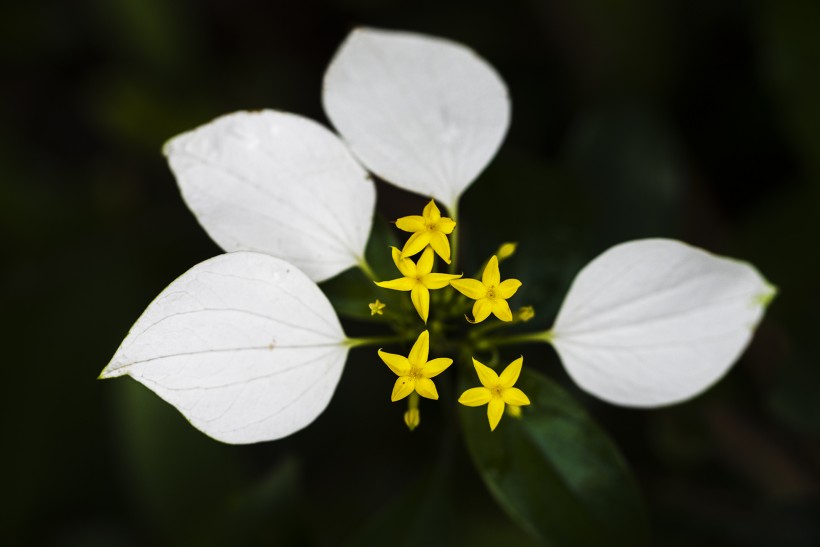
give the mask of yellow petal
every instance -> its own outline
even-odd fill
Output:
[[[474,322],[476,323],[480,322],[484,320],[489,316],[493,309],[493,301],[487,298],[481,298],[474,303],[473,310]]]
[[[423,217],[429,222],[434,224],[441,218],[440,211],[436,205],[434,200],[431,200],[425,207],[423,211]]]
[[[491,430],[494,430],[497,426],[504,412],[505,404],[501,398],[496,398],[491,399],[488,405],[487,414]]]
[[[404,277],[388,281],[379,282],[375,282],[376,285],[383,288],[401,291],[410,291],[419,284],[417,280],[413,278]]]
[[[485,267],[482,277],[483,284],[488,287],[495,287],[499,285],[500,281],[500,275],[497,256],[493,255]]]
[[[492,397],[491,396],[491,391],[484,387],[475,387],[477,388],[472,388],[465,391],[458,400],[459,403],[470,407],[478,406],[489,403]]]
[[[462,276],[460,275],[447,274],[437,273],[430,273],[421,278],[421,283],[423,284],[429,289],[434,290],[443,288],[449,285],[451,281],[458,279]]]
[[[430,242],[430,236],[431,232],[425,230],[421,232],[417,232],[410,236],[410,237],[405,244],[401,254],[403,258],[413,256],[423,250]]]
[[[500,299],[494,299],[492,302],[492,313],[499,319],[506,322],[512,321],[512,313],[509,305],[506,300]]]
[[[499,383],[504,388],[511,388],[516,382],[518,380],[523,363],[523,355],[509,364],[499,376]]]
[[[411,369],[411,365],[407,357],[395,354],[384,352],[379,348],[378,354],[385,364],[398,376],[404,376],[408,375]]]
[[[447,236],[440,232],[434,231],[430,233],[430,245],[435,252],[448,264],[450,264],[450,245]]]
[[[499,378],[496,372],[473,358],[472,360],[480,381],[485,388],[492,389],[498,386]]]
[[[407,376],[403,376],[396,379],[391,397],[391,401],[395,402],[404,398],[414,391],[415,383],[413,379]]]
[[[431,378],[436,376],[444,371],[452,364],[453,360],[449,358],[437,358],[427,362],[423,367],[422,372],[423,377],[427,378]]]
[[[423,367],[427,361],[429,352],[429,332],[425,329],[418,337],[411,350],[408,358],[410,363],[418,367]]]
[[[433,250],[428,247],[428,248],[424,250],[416,265],[416,276],[419,277],[425,276],[431,272],[434,264],[434,255]]]
[[[428,378],[418,378],[415,382],[415,389],[417,393],[423,397],[430,399],[437,400],[438,398],[438,394],[434,382]]]
[[[444,234],[451,234],[456,226],[456,223],[452,218],[442,217],[435,225],[435,230],[442,232]]]
[[[411,259],[401,257],[401,251],[395,247],[391,247],[392,258],[397,268],[405,277],[414,278],[416,277],[416,265]]]
[[[469,298],[477,300],[485,297],[487,290],[483,283],[475,279],[467,278],[463,278],[458,280],[452,281],[450,283],[454,288]]]
[[[429,304],[430,298],[428,289],[420,283],[416,283],[411,292],[411,300],[416,310],[425,323],[427,322],[429,311]]]
[[[396,227],[403,231],[410,232],[415,232],[422,231],[426,229],[424,217],[417,215],[413,215],[400,218],[396,221]]]
[[[513,296],[518,289],[522,284],[519,280],[515,279],[507,279],[499,284],[495,291],[497,296],[504,299],[508,299]]]
[[[502,392],[502,397],[505,403],[512,405],[519,406],[529,405],[530,401],[526,395],[518,388],[513,387],[506,389]]]

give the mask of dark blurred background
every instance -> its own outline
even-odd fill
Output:
[[[424,405],[421,428],[409,435],[400,418],[404,408],[387,402],[392,378],[368,350],[354,350],[330,408],[312,426],[283,441],[243,447],[224,446],[193,430],[177,412],[132,380],[95,381],[132,323],[160,290],[192,265],[219,252],[185,207],[159,149],[166,139],[230,111],[265,107],[299,113],[327,123],[320,104],[321,75],[334,51],[351,27],[366,25],[444,36],[471,46],[497,68],[510,89],[513,105],[512,127],[499,155],[463,198],[462,206],[468,268],[477,266],[504,240],[521,242],[504,271],[525,281],[513,305],[535,304],[538,325],[548,327],[572,278],[582,265],[613,243],[639,237],[670,236],[754,263],[781,291],[746,354],[722,382],[691,402],[657,411],[633,411],[598,403],[572,387],[551,348],[528,350],[527,358],[578,396],[629,461],[645,497],[655,546],[820,546],[820,352],[817,345],[820,212],[820,3],[808,1],[508,0],[504,2],[343,0],[274,2],[197,0],[80,0],[71,2],[4,2],[0,8],[0,205],[2,346],[2,499],[0,535],[6,545],[534,545],[499,509],[468,461],[452,405]],[[390,217],[414,212],[421,200],[380,184],[379,209]],[[516,222],[486,225],[488,205],[502,206]],[[350,333],[367,330],[359,323],[346,323]]]

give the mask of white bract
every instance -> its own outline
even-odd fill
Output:
[[[172,283],[152,302],[134,325],[100,377],[107,378],[128,374],[174,406],[197,428],[216,439],[230,443],[248,443],[284,437],[308,425],[325,409],[339,380],[348,350],[346,338],[331,304],[315,283],[294,266],[280,259],[254,252],[237,252],[218,256],[195,266]]]
[[[361,29],[352,32],[340,48],[325,74],[323,101],[328,116],[355,153],[371,171],[388,181],[407,190],[435,198],[453,212],[461,195],[495,155],[507,131],[510,115],[510,103],[505,85],[493,68],[466,47],[447,40],[406,33]]]
[[[693,397],[717,381],[731,366],[746,347],[775,289],[749,264],[717,256],[676,241],[660,239],[650,239],[629,242],[613,247],[588,264],[576,277],[563,303],[552,331],[552,341],[572,379],[587,391],[606,401],[626,406],[649,407],[671,404]]]

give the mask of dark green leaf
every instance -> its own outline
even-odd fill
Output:
[[[640,494],[632,477],[617,449],[572,397],[543,375],[525,370],[517,384],[530,398],[532,405],[524,408],[521,420],[505,415],[495,432],[490,431],[486,415],[486,407],[474,408],[462,407],[460,412],[468,447],[478,469],[489,489],[503,508],[526,529],[547,544],[564,547],[605,545],[637,547],[648,543],[646,520]]]
[[[353,319],[382,321],[382,316],[371,316],[368,304],[378,299],[389,304],[395,303],[396,292],[377,287],[359,268],[352,268],[321,284],[321,288],[330,300],[338,314]],[[381,279],[392,279],[400,276],[392,261],[390,247],[400,245],[389,223],[377,215],[375,218],[366,250],[366,257],[376,275]]]

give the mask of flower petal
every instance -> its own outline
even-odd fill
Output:
[[[518,406],[522,406],[529,405],[530,401],[524,392],[517,388],[512,387],[505,389],[502,393],[502,397],[505,403],[512,405]]]
[[[415,381],[411,378],[407,376],[404,376],[397,378],[391,396],[391,401],[395,402],[404,398],[414,391],[415,387]]]
[[[425,220],[422,216],[416,215],[407,216],[397,219],[396,223],[396,227],[401,230],[407,232],[416,232],[426,230]]]
[[[521,371],[523,363],[523,355],[509,364],[499,376],[499,383],[504,388],[511,388],[517,381]]]
[[[427,361],[429,354],[429,332],[426,330],[420,334],[412,347],[408,358],[410,363],[418,367],[423,367]]]
[[[405,244],[402,250],[402,257],[406,258],[414,255],[418,253],[428,246],[430,242],[431,232],[425,230],[421,232],[417,232],[410,236],[410,237]]]
[[[500,299],[494,299],[492,302],[492,312],[499,320],[507,322],[512,321],[512,313],[509,305],[506,300]]]
[[[585,390],[607,401],[627,406],[652,407],[683,401],[702,392],[724,375],[746,347],[767,303],[776,292],[751,265],[733,259],[723,258],[673,240],[650,239],[630,242],[613,247],[587,265],[576,277],[561,308],[553,330],[553,342],[569,374]]]
[[[420,281],[429,289],[434,290],[443,288],[449,285],[452,281],[461,277],[462,275],[437,273],[431,273],[424,276]]]
[[[502,282],[497,286],[496,291],[496,295],[501,298],[506,299],[511,298],[522,284],[520,280],[514,279],[507,279]]]
[[[445,263],[450,264],[450,256],[451,252],[448,237],[441,232],[435,231],[430,233],[430,245],[437,255],[438,254]]]
[[[469,407],[474,407],[489,403],[492,397],[490,390],[484,387],[475,387],[477,388],[472,388],[465,391],[458,400],[459,403]]]
[[[377,286],[388,289],[402,291],[410,291],[419,285],[418,280],[404,277],[392,280],[380,282],[374,282]]]
[[[493,309],[493,301],[487,298],[481,298],[474,303],[473,308],[473,313],[474,319],[472,320],[476,323],[481,322],[489,316]]]
[[[425,378],[431,378],[437,376],[445,370],[452,364],[453,360],[449,358],[437,358],[427,362],[423,368],[422,373]]]
[[[456,222],[451,218],[443,217],[436,223],[435,228],[436,230],[441,232],[444,234],[451,234],[456,226]]]
[[[462,279],[451,281],[450,284],[457,290],[469,298],[476,300],[486,297],[487,290],[483,283],[475,279],[467,278],[462,278]]]
[[[175,407],[197,428],[214,438],[227,443],[242,444],[282,438],[310,424],[327,406],[339,380],[348,351],[344,334],[332,306],[313,281],[291,264],[268,255],[250,252],[237,252],[217,256],[195,266],[172,283],[148,307],[134,325],[100,377],[109,378],[128,374]]]
[[[438,394],[434,382],[428,378],[422,378],[418,378],[415,382],[415,389],[417,393],[423,397],[430,399],[437,400],[438,398]]]
[[[506,87],[493,68],[466,47],[448,40],[416,34],[360,28],[352,32],[340,48],[325,74],[323,100],[325,111],[354,152],[371,171],[402,188],[436,198],[451,210],[460,196],[496,153],[509,125],[510,106]]]
[[[254,250],[285,259],[304,271],[314,281],[323,281],[358,263],[363,255],[372,224],[375,202],[375,188],[368,176],[338,137],[318,123],[296,115],[266,110],[259,112],[239,112],[227,115],[170,140],[163,149],[186,203],[211,237],[226,251]]]
[[[496,428],[504,412],[505,404],[502,398],[495,397],[489,401],[487,411],[488,420],[492,431]]]
[[[416,278],[416,264],[410,259],[401,257],[401,251],[395,247],[391,247],[392,258],[397,268],[403,276],[410,278]]]
[[[428,221],[434,224],[440,220],[441,216],[440,211],[438,207],[435,203],[435,200],[431,200],[423,209],[423,217]]]
[[[378,354],[384,363],[398,376],[404,376],[408,375],[412,367],[407,357],[400,355],[385,352],[379,349]]]
[[[434,254],[433,250],[428,247],[424,251],[416,264],[416,273],[418,277],[425,276],[431,272],[434,264]]]
[[[493,255],[485,267],[482,277],[483,284],[488,287],[497,287],[500,283],[500,274],[497,256]]]
[[[492,369],[481,363],[474,358],[473,357],[472,361],[480,381],[485,388],[492,389],[496,387],[499,382],[499,378],[496,372]]]
[[[426,323],[429,315],[429,303],[430,299],[428,290],[422,283],[416,283],[411,292],[411,300],[416,310],[424,322]]]

